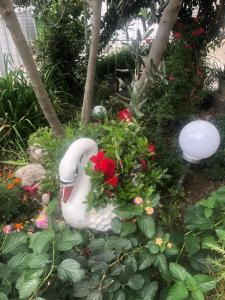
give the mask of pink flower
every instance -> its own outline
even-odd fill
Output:
[[[155,145],[153,144],[149,144],[148,146],[148,150],[150,153],[150,154],[154,155],[155,153]]]
[[[169,81],[174,81],[175,79],[176,78],[171,75],[169,75],[168,78]]]
[[[175,39],[180,39],[182,36],[182,34],[178,32],[176,32],[174,36],[175,36]]]
[[[23,186],[23,188],[30,196],[34,196],[36,193],[38,189],[38,184],[34,184],[31,186]]]
[[[2,230],[5,234],[9,234],[12,230],[11,226],[9,225],[5,225]]]
[[[46,212],[43,210],[36,219],[36,227],[42,229],[46,229],[48,226],[48,218]]]

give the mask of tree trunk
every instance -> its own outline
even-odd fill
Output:
[[[86,81],[84,94],[82,111],[81,120],[84,125],[88,125],[87,124],[89,120],[91,111],[93,94],[96,65],[98,49],[99,44],[100,32],[101,18],[101,14],[102,0],[93,0],[91,5],[93,10],[92,31],[91,43],[90,48],[88,64]]]
[[[48,95],[36,66],[29,47],[27,43],[21,28],[20,24],[14,11],[13,6],[9,0],[0,0],[0,14],[4,20],[9,31],[15,44],[20,55],[37,98],[43,112],[48,122],[54,133],[56,137],[64,136],[64,130],[57,116],[52,104],[49,99]]]
[[[152,62],[157,69],[162,59],[162,58],[168,42],[170,33],[176,21],[183,2],[183,0],[170,0],[168,4],[164,10],[160,20],[159,26],[154,40],[151,47],[149,54],[146,60],[145,67],[139,81],[137,83],[137,87],[139,88],[143,86],[146,82],[149,74],[149,70],[152,68]]]

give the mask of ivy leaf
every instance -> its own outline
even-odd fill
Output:
[[[126,236],[135,232],[137,228],[136,224],[130,223],[123,223],[122,225],[122,229],[120,235],[122,237]]]
[[[93,292],[87,296],[86,300],[103,300],[102,295],[100,291],[95,291]]]
[[[52,240],[54,236],[54,232],[49,230],[45,230],[47,231],[38,232],[34,233],[31,237],[30,242],[30,247],[36,255],[37,254],[41,254],[45,249],[48,243]]]
[[[182,282],[179,281],[175,283],[169,291],[168,295],[166,299],[169,300],[175,300],[173,299],[179,300],[183,300],[187,298],[188,296],[188,291],[186,287]]]
[[[134,290],[138,290],[141,289],[145,281],[142,275],[138,274],[134,274],[136,275],[131,276],[128,281],[128,283],[127,283],[130,288]]]
[[[133,204],[134,205],[127,205],[127,206],[122,208],[118,208],[113,211],[117,216],[123,219],[128,219],[133,217],[142,215],[143,211],[143,208],[139,206],[137,206]]]
[[[159,254],[155,257],[154,264],[157,268],[158,266],[159,271],[163,274],[165,274],[167,271],[167,262],[166,258],[164,254]]]
[[[199,289],[204,293],[206,293],[213,289],[215,289],[216,285],[216,280],[215,280],[211,277],[207,275],[198,274],[200,275],[195,275],[194,277],[197,282]]]
[[[28,238],[28,235],[24,233],[20,233],[16,232],[8,235],[3,245],[2,249],[2,253],[4,254],[13,252],[17,248],[22,245],[25,244]]]
[[[73,248],[73,246],[78,245],[82,243],[82,238],[79,232],[76,231],[67,230],[60,232],[57,236],[57,247],[59,251],[67,251]]]
[[[28,265],[30,268],[37,269],[42,268],[40,269],[44,268],[49,259],[49,255],[47,254],[36,254],[32,253],[34,254],[30,254],[28,260]]]
[[[114,217],[112,220],[111,224],[113,232],[117,234],[118,234],[120,233],[122,228],[122,224],[121,220],[117,217]]]
[[[83,279],[85,274],[83,270],[80,268],[80,264],[76,261],[72,259],[65,259],[65,260],[61,262],[57,269],[57,274],[60,280],[70,280],[73,282],[78,282]]]
[[[8,300],[8,299],[7,295],[1,292],[0,293],[0,300]]]
[[[139,270],[143,270],[151,265],[154,261],[154,256],[149,253],[149,251],[145,250],[143,251],[139,254]]]
[[[19,289],[19,299],[21,299],[28,298],[38,287],[40,283],[40,278],[36,278],[38,277],[34,278],[30,278],[23,282]]]
[[[170,272],[174,279],[181,280],[181,281],[185,281],[187,277],[188,273],[183,267],[176,263],[171,263],[170,262],[169,267]]]
[[[147,238],[152,238],[154,236],[155,232],[155,223],[152,217],[151,217],[147,215],[144,215],[139,218],[138,219],[138,225],[140,229]]]
[[[191,256],[196,253],[200,250],[200,242],[201,242],[200,238],[194,235],[188,234],[190,235],[185,236],[184,239],[186,249],[189,255],[190,256]]]
[[[158,289],[158,282],[154,281],[153,282],[145,284],[140,291],[140,294],[143,300],[150,300],[154,299],[154,295],[155,296]]]
[[[30,255],[29,253],[20,253],[14,256],[8,261],[7,266],[12,269],[23,269],[27,266],[28,262],[27,261]]]

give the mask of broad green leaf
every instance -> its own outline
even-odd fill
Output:
[[[211,217],[213,213],[213,209],[207,208],[204,209],[204,214],[206,218],[210,218]]]
[[[182,266],[176,263],[171,263],[170,262],[169,267],[170,272],[174,279],[181,280],[181,281],[185,281],[187,277],[188,273]]]
[[[24,233],[20,232],[13,232],[15,233],[8,234],[6,239],[3,245],[2,249],[2,253],[4,254],[13,252],[17,248],[23,244],[25,244],[28,238],[28,235]]]
[[[58,201],[57,199],[52,199],[49,203],[47,208],[47,212],[48,216],[51,216],[55,211],[57,207]]]
[[[158,266],[159,271],[163,274],[165,274],[167,271],[167,262],[166,258],[164,254],[159,254],[157,255],[156,256],[154,262],[154,264],[157,268]]]
[[[153,194],[151,197],[151,207],[156,207],[158,204],[160,199],[160,195],[158,194]]]
[[[154,261],[155,256],[154,256],[146,250],[142,251],[139,255],[139,270],[143,270],[151,265]]]
[[[49,255],[47,254],[33,254],[35,253],[31,254],[30,255],[28,259],[28,266],[33,269],[37,269],[41,268],[41,269],[45,267],[46,264],[49,260]]]
[[[131,276],[128,281],[128,283],[127,283],[130,288],[134,290],[138,290],[141,289],[145,281],[142,275],[138,274],[134,274],[136,275]]]
[[[113,298],[113,300],[126,300],[125,295],[123,291],[124,290],[118,290],[115,294]]]
[[[217,229],[215,230],[217,235],[221,241],[225,241],[225,230],[219,229]]]
[[[138,218],[138,226],[143,233],[147,238],[152,238],[154,236],[155,232],[155,223],[152,217],[151,217],[147,215],[144,215]]]
[[[87,296],[86,300],[103,300],[102,295],[103,294],[99,291],[95,291],[93,292]]]
[[[107,291],[110,293],[114,293],[116,291],[121,287],[121,283],[119,281],[115,280],[111,285],[107,287]]]
[[[102,252],[105,246],[106,241],[102,238],[97,238],[99,239],[96,239],[92,241],[91,242],[88,246],[88,247],[91,251],[91,252],[95,254],[96,253]]]
[[[57,247],[59,251],[67,251],[71,249],[76,245],[78,245],[82,243],[82,238],[79,232],[75,231],[76,230],[72,231],[70,230],[66,230],[59,233],[56,238],[57,243]]]
[[[74,297],[81,298],[88,296],[90,294],[90,290],[89,287],[90,289],[89,281],[87,280],[83,281],[81,281],[75,284],[74,287],[74,294],[73,292]]]
[[[113,232],[117,234],[118,234],[120,233],[122,228],[122,224],[121,220],[117,217],[114,217],[112,220],[111,224]]]
[[[22,269],[26,267],[28,263],[28,259],[30,255],[29,253],[20,253],[14,256],[9,260],[7,264],[9,268],[14,269]]]
[[[114,264],[111,268],[111,276],[117,276],[121,273],[122,269],[121,265],[119,264],[121,263],[118,263]]]
[[[128,219],[133,217],[142,215],[143,211],[143,208],[139,206],[137,206],[133,204],[134,205],[127,205],[126,207],[122,208],[118,208],[113,211],[117,216],[124,219]]]
[[[31,278],[27,280],[20,286],[19,291],[19,299],[24,299],[29,297],[38,287],[40,283],[40,278]]]
[[[158,253],[160,249],[158,245],[156,245],[154,241],[149,241],[147,244],[147,246],[149,250],[152,254],[157,254]]]
[[[177,281],[170,289],[167,297],[166,300],[183,300],[187,298],[188,296],[188,291],[186,287],[183,282]]]
[[[41,254],[45,249],[49,242],[53,239],[54,235],[54,232],[48,230],[44,230],[46,231],[38,232],[34,233],[31,237],[30,242],[30,247],[36,255],[37,254]]]
[[[130,256],[126,258],[124,262],[124,269],[125,273],[129,274],[128,275],[129,277],[132,273],[133,275],[137,270],[137,264],[136,260],[134,256]]]
[[[199,289],[204,293],[206,293],[210,291],[211,290],[216,288],[216,280],[215,280],[211,277],[207,275],[199,274],[200,275],[195,275],[194,277],[197,282]]]
[[[109,237],[107,241],[105,243],[105,247],[112,250],[113,249],[115,249],[117,251],[121,251],[128,250],[132,247],[131,243],[128,239],[124,238],[123,238],[112,236],[113,237]]]
[[[6,264],[0,263],[0,279],[3,278],[7,278],[9,275],[11,271]]]
[[[70,280],[73,282],[78,282],[84,278],[84,272],[81,268],[79,263],[76,261],[72,259],[67,259],[63,261],[60,264],[57,269],[57,273],[58,277],[62,280]]]
[[[144,285],[140,291],[140,294],[143,300],[150,300],[154,299],[155,296],[158,289],[158,282],[154,281],[149,283],[148,283]]]
[[[0,293],[0,300],[8,300],[8,299],[7,295],[1,292]]]
[[[215,245],[216,246],[218,245],[215,239],[215,237],[210,235],[210,236],[203,237],[205,238],[202,240],[202,249],[210,249],[209,244]]]
[[[190,256],[196,253],[200,250],[200,243],[201,241],[199,237],[191,234],[190,234],[186,236],[185,235],[184,240],[186,249],[189,255]]]
[[[136,224],[130,223],[123,223],[122,225],[122,229],[120,235],[122,237],[124,237],[135,232],[137,228]]]
[[[197,290],[192,291],[191,294],[193,298],[193,300],[204,300],[205,298],[204,297],[204,293],[203,295],[202,291],[197,289]]]

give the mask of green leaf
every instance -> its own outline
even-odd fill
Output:
[[[122,269],[121,265],[118,263],[114,264],[111,268],[111,276],[117,276],[121,273]]]
[[[28,238],[28,235],[24,233],[15,232],[8,235],[3,245],[2,249],[2,253],[4,254],[13,252],[17,248],[23,244],[25,244]]]
[[[154,256],[146,250],[142,251],[139,255],[139,270],[143,270],[151,265],[154,261]]]
[[[28,298],[38,287],[40,283],[40,278],[31,278],[27,280],[20,286],[19,291],[19,298],[21,299]]]
[[[142,275],[138,274],[134,274],[136,275],[131,276],[128,281],[128,283],[127,283],[130,288],[134,290],[138,290],[141,289],[145,281]]]
[[[142,215],[143,211],[143,208],[139,206],[137,206],[133,204],[134,205],[127,205],[126,207],[122,208],[118,208],[113,211],[117,216],[124,219],[128,219],[133,217]]]
[[[202,240],[202,249],[210,249],[209,244],[217,246],[218,245],[215,239],[215,237],[210,235],[210,236],[203,237],[205,238]]]
[[[204,209],[204,214],[206,218],[210,218],[211,217],[213,213],[213,209],[207,208]]]
[[[102,295],[100,291],[95,291],[93,292],[87,296],[86,300],[103,300]]]
[[[204,294],[200,291],[202,290],[197,290],[199,289],[192,291],[191,294],[193,298],[193,300],[204,300]]]
[[[153,194],[151,200],[151,207],[156,207],[158,204],[160,199],[160,195],[158,194]]]
[[[158,289],[158,282],[154,281],[149,283],[148,283],[144,285],[140,291],[140,294],[143,300],[150,300],[154,299],[155,296]]]
[[[200,250],[200,242],[201,242],[200,238],[194,235],[188,234],[190,235],[185,236],[184,239],[186,249],[189,255],[190,256],[196,253]]]
[[[122,228],[122,224],[121,220],[117,217],[114,217],[112,220],[111,224],[113,232],[117,234],[118,234],[120,233]]]
[[[181,280],[181,281],[185,281],[187,277],[188,273],[182,266],[176,263],[171,263],[170,262],[169,267],[170,272],[174,279]]]
[[[217,235],[221,241],[225,241],[225,230],[219,229],[217,229],[215,230]]]
[[[8,299],[7,295],[3,294],[5,293],[0,292],[0,300],[8,300]]]
[[[61,262],[57,269],[57,274],[60,280],[70,280],[73,282],[77,282],[83,279],[85,274],[83,270],[80,268],[80,264],[76,261],[72,259],[65,259],[65,260]]]
[[[105,246],[106,241],[102,238],[97,238],[99,239],[96,239],[92,241],[91,242],[88,246],[88,247],[91,251],[91,252],[95,254],[96,253],[102,252]]]
[[[138,225],[140,229],[147,238],[152,238],[154,236],[155,232],[155,223],[152,217],[151,217],[147,215],[144,215],[138,218]]]
[[[51,216],[55,211],[57,207],[58,201],[57,199],[54,199],[50,201],[47,208],[47,212],[48,216]]]
[[[59,251],[67,251],[71,249],[76,245],[78,245],[82,243],[82,238],[79,232],[75,231],[76,230],[72,231],[70,230],[66,230],[59,233],[56,238],[57,243],[57,247]]]
[[[126,300],[124,292],[122,290],[118,290],[115,294],[113,300]]]
[[[131,243],[128,239],[112,236],[113,237],[109,237],[107,241],[105,243],[105,247],[112,250],[113,249],[115,249],[117,251],[121,251],[128,250],[132,247]]]
[[[89,281],[87,280],[83,281],[81,281],[75,284],[74,287],[74,294],[73,292],[74,297],[81,298],[88,296],[90,292],[89,287],[90,289]]]
[[[30,255],[28,259],[28,265],[30,268],[37,269],[41,268],[41,269],[45,267],[46,264],[49,260],[49,255],[47,254],[33,254],[35,253],[31,254]]]
[[[188,296],[188,291],[184,283],[178,281],[178,282],[175,283],[169,291],[168,295],[166,299],[167,300],[183,300],[187,298]]]
[[[44,251],[47,249],[45,249],[49,242],[53,239],[54,235],[54,232],[48,230],[44,230],[46,231],[38,232],[34,233],[31,237],[30,242],[30,247],[33,251],[36,254],[40,254]]]
[[[149,250],[152,254],[157,254],[158,253],[160,248],[158,247],[160,246],[156,245],[154,241],[149,241],[147,244],[147,246]]]
[[[216,280],[215,280],[211,277],[207,275],[199,274],[200,275],[195,275],[194,277],[198,284],[199,289],[204,293],[206,293],[216,288]]]
[[[137,228],[136,224],[130,223],[123,223],[122,225],[122,229],[120,235],[122,237],[126,236],[135,232]]]
[[[124,269],[125,273],[129,274],[128,275],[129,277],[132,273],[133,275],[137,270],[137,264],[136,260],[134,256],[130,256],[126,258],[124,262]]]
[[[9,260],[7,264],[9,268],[14,269],[22,269],[26,267],[28,263],[28,259],[30,255],[29,253],[20,253],[14,256]]]
[[[167,262],[166,258],[164,254],[160,254],[156,255],[154,263],[155,266],[158,267],[159,271],[163,274],[165,274],[167,271]]]

